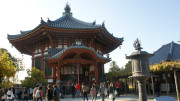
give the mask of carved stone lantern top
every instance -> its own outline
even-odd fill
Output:
[[[152,55],[154,54],[149,54],[149,53],[145,51],[142,51],[140,50],[144,48],[141,47],[141,43],[139,39],[136,39],[133,45],[135,49],[136,50],[138,51],[133,52],[130,56],[126,56],[126,60],[127,59],[139,58],[137,57],[141,58],[154,56]],[[139,57],[139,56],[140,56],[140,57]]]

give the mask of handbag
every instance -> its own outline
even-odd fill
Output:
[[[115,91],[115,95],[117,95],[118,94],[116,90]]]
[[[104,93],[106,96],[107,94],[107,88],[105,88]]]
[[[11,97],[11,95],[8,95],[8,97]]]
[[[109,97],[111,99],[113,99],[113,94],[110,94]]]
[[[5,94],[0,98],[2,99],[6,99],[6,95]]]

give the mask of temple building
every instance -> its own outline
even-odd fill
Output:
[[[47,22],[42,19],[40,24],[32,30],[24,31],[20,31],[20,34],[14,35],[8,35],[8,39],[11,44],[19,51],[23,54],[26,54],[32,56],[32,67],[36,67],[45,73],[45,79],[48,79],[48,83],[54,83],[59,80],[66,82],[80,82],[78,83],[86,82],[90,83],[95,82],[99,82],[103,78],[104,72],[104,64],[112,60],[108,57],[108,53],[109,53],[121,45],[123,41],[123,38],[118,38],[109,33],[105,27],[104,21],[102,24],[96,24],[95,21],[91,23],[85,22],[77,19],[72,16],[70,5],[66,5],[64,9],[65,11],[62,16],[56,20],[52,21],[48,18]]]

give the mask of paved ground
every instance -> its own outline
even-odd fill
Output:
[[[136,95],[127,95],[129,96],[124,96],[118,97],[114,100],[116,101],[138,101],[138,96]],[[66,98],[60,99],[60,101],[83,101],[83,99],[79,97],[80,98],[71,98],[70,97]],[[148,96],[148,101],[154,101],[153,97],[152,96]],[[113,101],[111,100],[110,99],[106,97],[105,100],[106,101]],[[102,99],[101,98],[97,98],[96,101],[102,101]],[[88,100],[91,101],[92,101],[90,96],[89,98],[88,96]],[[20,100],[14,100],[17,101],[22,101]],[[45,99],[42,101],[47,101]],[[30,100],[28,101],[32,101],[34,100]],[[87,101],[87,100],[86,99],[86,101]]]
[[[126,95],[128,96],[122,95],[124,96],[118,97],[114,100],[117,101],[138,101],[139,97],[138,99],[138,95]],[[66,98],[60,99],[60,101],[83,101],[83,99],[79,97],[80,98],[73,98],[70,97]],[[155,101],[153,97],[154,96],[147,96],[147,98],[148,100],[146,101]],[[96,101],[102,101],[102,99],[101,98],[97,98]],[[108,98],[106,98],[105,101],[113,101]],[[92,101],[90,96],[89,98],[88,96],[89,101]],[[22,101],[20,100],[14,100],[17,101]],[[171,96],[175,98],[177,97],[173,96]],[[47,101],[45,99],[42,101]],[[31,101],[33,100],[28,100]]]

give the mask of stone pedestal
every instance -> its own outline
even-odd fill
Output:
[[[139,92],[139,101],[147,101],[147,94],[145,93],[146,91],[146,82],[141,80],[142,81],[136,81],[138,82]]]

